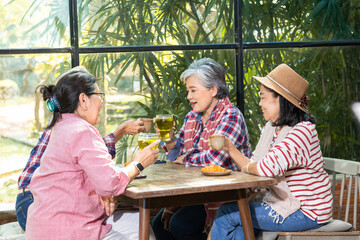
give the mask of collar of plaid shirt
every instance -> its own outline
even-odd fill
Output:
[[[228,97],[227,97],[219,100],[219,101],[213,110],[211,115],[204,127],[201,138],[198,144],[198,149],[205,151],[209,149],[208,139],[210,135],[214,133],[216,128],[218,124],[229,107],[231,107],[231,103]],[[184,145],[187,152],[191,152],[193,149],[196,134],[200,126],[200,125],[196,118],[197,114],[193,114],[188,120],[185,126],[184,131]]]

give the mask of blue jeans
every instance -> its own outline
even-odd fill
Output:
[[[169,223],[169,227],[170,231],[165,230],[163,222],[162,223],[161,218],[164,208],[157,214],[153,220],[152,225],[153,230],[157,240],[205,240],[207,236],[203,233],[206,217],[206,213],[204,205],[196,205],[194,206],[190,206],[182,207],[176,211],[171,218]]]
[[[273,217],[269,216],[271,209],[270,207],[261,206],[261,202],[249,202],[250,213],[254,230],[255,237],[261,230],[268,231],[298,231],[319,228],[322,224],[318,224],[316,220],[315,222],[302,213],[302,211],[298,210],[285,219],[282,224],[275,222]],[[235,240],[245,239],[239,212],[238,207],[236,202],[224,203],[218,210],[211,231],[211,239],[217,240],[218,239]],[[280,215],[280,223],[283,219]]]
[[[29,191],[25,191],[19,194],[18,195],[16,201],[16,213],[17,219],[21,227],[25,232],[26,227],[26,223],[28,208],[33,202],[34,201],[32,193]]]

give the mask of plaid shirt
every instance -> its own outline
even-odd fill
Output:
[[[240,171],[236,164],[224,150],[216,151],[212,149],[205,151],[200,151],[198,148],[198,144],[203,132],[204,127],[201,119],[201,115],[191,110],[185,118],[184,123],[178,134],[176,145],[171,151],[167,151],[166,147],[163,144],[163,147],[169,160],[174,161],[180,155],[187,154],[183,161],[186,166],[204,166],[214,164],[225,168]],[[216,128],[215,133],[218,134],[222,134],[229,138],[235,144],[236,148],[246,156],[251,158],[251,150],[249,142],[248,133],[244,118],[240,110],[233,105],[226,111]],[[195,135],[194,148],[191,152],[187,153],[184,147],[184,128],[190,116],[195,116],[196,120],[199,124],[199,128]],[[213,110],[210,119],[213,119],[215,114]]]
[[[32,150],[30,154],[30,156],[25,167],[18,180],[18,187],[19,189],[26,188],[29,186],[32,176],[35,171],[40,165],[40,160],[48,144],[51,133],[51,129],[46,129],[41,135],[37,144]],[[113,134],[112,133],[102,139],[104,140],[109,152],[112,156],[114,158],[116,153],[115,146],[115,139]]]

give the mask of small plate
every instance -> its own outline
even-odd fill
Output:
[[[207,176],[223,176],[231,174],[232,170],[227,170],[223,172],[200,172],[203,174]]]

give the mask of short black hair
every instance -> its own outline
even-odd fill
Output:
[[[314,116],[309,113],[307,113],[303,111],[291,103],[286,99],[271,89],[263,85],[266,89],[272,93],[274,97],[279,97],[280,109],[280,115],[278,119],[274,123],[273,121],[272,126],[283,126],[285,125],[293,127],[294,126],[298,123],[304,121],[308,121],[314,124],[315,124],[316,121]]]

